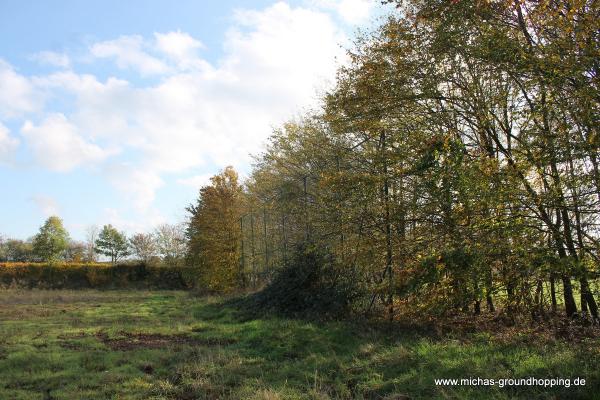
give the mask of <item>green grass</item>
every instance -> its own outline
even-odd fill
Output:
[[[587,399],[600,398],[600,343],[595,339],[571,344],[519,334],[510,340],[494,340],[492,333],[476,333],[456,338],[441,338],[397,329],[386,332],[365,325],[337,322],[323,323],[277,318],[241,320],[232,305],[217,298],[195,298],[184,292],[100,291],[0,291],[0,399],[42,399],[48,389],[52,399],[318,399],[339,398],[400,399],[402,394],[414,399],[518,399]],[[444,387],[433,384],[435,378],[516,378],[530,376],[539,377],[587,378],[587,386],[547,389],[540,387]]]

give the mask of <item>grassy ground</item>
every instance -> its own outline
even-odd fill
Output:
[[[0,291],[0,399],[297,399],[359,398],[416,399],[510,399],[514,398],[579,399],[600,398],[600,343],[595,339],[572,344],[520,334],[505,340],[491,339],[491,333],[475,333],[456,338],[433,336],[397,330],[385,333],[365,326],[346,323],[320,323],[276,318],[240,320],[232,306],[216,298],[197,299],[183,292],[97,291]],[[587,378],[586,386],[565,388],[519,387],[467,387],[435,386],[434,378],[511,378],[528,377]]]

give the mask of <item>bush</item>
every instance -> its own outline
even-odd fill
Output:
[[[70,289],[93,288],[100,289],[123,288],[158,289],[187,289],[191,287],[190,281],[186,277],[186,267],[160,266],[152,266],[141,263],[125,263],[114,265],[99,263],[72,263],[58,264],[36,263],[0,263],[0,288],[5,287],[51,289]]]
[[[317,316],[321,318],[332,318],[336,319],[348,315],[352,310],[352,306],[362,295],[350,268],[343,268],[335,263],[335,257],[325,249],[317,247],[311,244],[302,244],[296,250],[291,260],[275,276],[272,282],[260,292],[249,298],[249,305],[255,310],[271,311],[290,316]]]

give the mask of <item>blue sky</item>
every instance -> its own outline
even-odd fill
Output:
[[[47,216],[59,214],[74,239],[83,239],[87,226],[110,223],[129,233],[151,230],[157,224],[182,222],[185,217],[184,207],[196,198],[199,187],[222,168],[231,164],[243,173],[249,171],[250,155],[258,153],[273,128],[316,104],[317,93],[332,84],[337,66],[345,61],[345,52],[356,29],[371,25],[379,2],[367,0],[227,1],[178,1],[174,7],[173,2],[144,0],[88,2],[68,0],[55,1],[0,1],[0,183],[3,187],[0,211],[0,235],[24,239],[34,234]]]

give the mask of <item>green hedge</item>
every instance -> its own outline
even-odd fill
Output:
[[[70,263],[53,265],[44,263],[0,263],[0,288],[74,289],[89,288],[103,289],[122,288],[155,289],[190,289],[194,283],[194,277],[190,268],[177,266],[150,266],[143,263],[126,263],[114,265],[95,263],[97,264]]]

